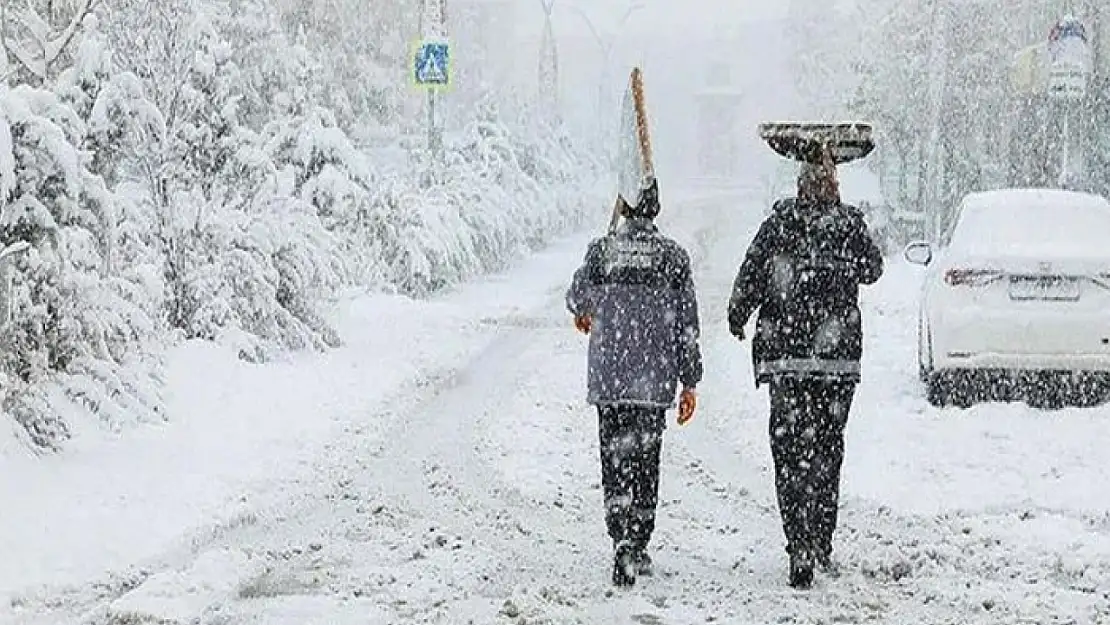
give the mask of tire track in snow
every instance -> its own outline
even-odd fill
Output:
[[[300,497],[297,505],[228,534],[194,545],[193,555],[228,547],[245,551],[263,562],[258,579],[238,580],[235,593],[254,601],[307,592],[370,596],[375,590],[335,572],[347,569],[353,574],[358,567],[338,550],[330,567],[336,575],[306,583],[298,577],[329,557],[328,540],[300,541],[291,539],[315,535],[353,545],[378,540],[388,547],[382,558],[395,566],[426,562],[447,546],[453,553],[450,569],[468,568],[487,594],[501,599],[514,591],[504,577],[497,577],[507,554],[527,547],[517,560],[530,565],[515,572],[541,580],[552,570],[547,558],[533,557],[547,549],[555,558],[568,551],[578,559],[563,568],[570,574],[537,586],[543,602],[575,603],[555,586],[567,586],[585,570],[600,571],[597,584],[578,594],[604,595],[607,590],[607,552],[584,554],[579,546],[583,526],[600,528],[600,509],[571,495],[558,504],[543,504],[525,496],[498,477],[477,434],[489,426],[444,416],[461,404],[480,405],[474,372],[484,372],[489,385],[511,379],[513,358],[536,341],[539,327],[557,328],[551,338],[575,361],[582,359],[581,346],[569,344],[559,288],[548,318],[512,318],[491,346],[468,365],[444,377],[416,397],[407,410],[383,410],[379,418],[399,418],[400,423],[387,439],[360,447],[356,433],[343,455],[360,458],[355,476],[347,466],[333,491],[318,497]],[[113,614],[103,601],[86,620],[90,622],[123,622],[136,614]],[[377,571],[383,600],[396,593],[397,576]],[[382,601],[413,620],[429,617],[419,609]],[[427,591],[431,613],[444,606],[443,589]],[[567,411],[576,412],[580,389],[575,388]],[[216,620],[219,605],[201,606]],[[461,563],[460,551],[475,551],[469,562]],[[581,511],[588,506],[595,517],[591,523]],[[467,590],[454,599],[465,601],[475,592]],[[527,371],[519,384],[535,378],[535,371]],[[448,581],[451,576],[442,568],[435,576]],[[161,564],[159,571],[185,566],[179,558],[177,567]],[[436,432],[430,442],[418,434]],[[274,542],[274,529],[282,539]]]
[[[385,440],[352,433],[321,467],[321,487],[296,486],[296,507],[218,535],[175,564],[178,569],[219,550],[248,555],[258,566],[229,581],[222,595],[201,598],[194,610],[201,624],[368,623],[627,623],[654,624],[709,622],[1027,622],[1039,603],[1061,602],[1060,613],[1098,617],[1100,596],[1080,587],[1103,574],[1071,561],[1052,562],[1055,552],[1007,554],[1012,542],[993,533],[994,519],[975,513],[945,517],[897,516],[867,501],[847,501],[837,545],[846,569],[839,579],[822,578],[813,592],[799,593],[785,587],[785,558],[765,445],[765,392],[752,390],[746,350],[737,346],[722,322],[731,278],[755,223],[732,206],[716,205],[695,230],[683,232],[697,266],[708,374],[697,419],[690,427],[669,429],[665,440],[659,529],[655,543],[658,574],[629,592],[613,593],[608,584],[609,548],[604,532],[597,473],[594,414],[581,403],[581,379],[566,373],[582,368],[584,342],[570,330],[561,305],[562,286],[551,289],[551,303],[534,314],[487,321],[497,336],[472,362],[437,377],[378,414],[397,423]],[[1003,592],[1015,572],[1033,607]],[[99,624],[130,622],[102,611],[84,621]]]
[[[291,490],[266,507],[249,509],[231,516],[214,525],[197,530],[181,538],[177,547],[123,571],[110,573],[98,580],[85,585],[45,587],[14,596],[9,600],[17,618],[10,625],[30,625],[57,623],[59,618],[69,622],[71,618],[93,625],[131,622],[130,617],[113,613],[112,605],[153,578],[185,568],[205,553],[236,545],[243,535],[255,532],[265,532],[268,528],[317,511],[319,502],[315,498],[303,496],[302,489],[309,486],[298,480],[286,485]],[[456,368],[427,372],[393,391],[383,402],[389,407],[378,412],[370,419],[392,419],[400,412],[415,410],[458,383],[459,372]],[[380,441],[375,441],[363,452],[381,454],[383,445]],[[360,437],[359,426],[349,425],[343,429],[352,437]],[[140,616],[134,616],[136,623],[148,622]],[[332,472],[334,467],[322,466],[321,471]],[[340,480],[335,490],[341,490],[345,487]],[[334,493],[327,493],[326,499],[334,498]]]
[[[937,516],[895,515],[877,503],[849,498],[842,504],[842,519],[836,541],[843,572],[839,578],[820,577],[814,592],[796,593],[786,587],[786,556],[774,496],[773,469],[766,437],[766,391],[752,388],[749,353],[728,334],[724,316],[732,278],[758,222],[737,222],[720,230],[732,233],[734,241],[722,241],[700,272],[707,373],[696,425],[674,443],[691,481],[698,481],[732,503],[732,515],[706,522],[686,514],[690,521],[726,529],[718,551],[740,555],[735,570],[747,573],[726,618],[756,622],[813,622],[1021,623],[1034,622],[1085,623],[1110,622],[1110,593],[1100,590],[1110,586],[1110,541],[1102,540],[1104,553],[1067,558],[1066,549],[1041,546],[1036,539],[1016,541],[1013,534],[1030,507],[1016,505],[1014,510],[957,511]],[[1075,524],[1080,535],[1106,533],[1097,516],[1063,512],[1046,525]],[[691,583],[689,594],[705,594],[716,588],[714,583]],[[690,510],[686,502],[671,509]],[[686,539],[676,534],[675,545]]]

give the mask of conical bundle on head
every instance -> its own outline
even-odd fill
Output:
[[[653,158],[642,71],[638,68],[634,68],[623,97],[615,163],[617,182],[618,208],[621,201],[633,206],[639,203],[641,191],[649,187],[654,178]],[[615,213],[612,226],[618,218]]]

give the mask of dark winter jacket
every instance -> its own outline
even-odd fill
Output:
[[[752,342],[752,354],[757,386],[777,375],[812,376],[848,381],[859,381],[862,347],[862,331],[858,297],[859,285],[875,283],[883,273],[882,254],[870,235],[862,213],[854,207],[842,204],[817,204],[788,199],[777,202],[752,241],[735,280],[728,312],[729,325],[733,335],[742,336],[743,328],[755,310],[760,309],[757,327]]]
[[[676,381],[693,388],[702,378],[702,361],[698,343],[699,331],[698,310],[689,256],[678,243],[660,234],[652,222],[645,219],[631,219],[624,222],[616,233],[596,239],[589,244],[584,263],[576,272],[566,296],[567,309],[575,316],[587,315],[592,318],[588,357],[588,401],[593,404],[634,404],[659,407],[672,407],[676,394]]]

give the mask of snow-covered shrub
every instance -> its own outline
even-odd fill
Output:
[[[592,207],[586,195],[595,181],[597,163],[580,157],[567,137],[555,129],[509,125],[499,120],[496,109],[488,105],[459,138],[447,141],[443,163],[423,162],[421,168],[434,168],[435,176],[392,177],[383,183],[372,207],[369,225],[372,238],[379,243],[389,282],[404,293],[423,295],[486,271],[497,269],[521,253],[535,248],[577,225]]]
[[[377,246],[365,234],[374,189],[380,184],[367,156],[358,150],[328,111],[320,108],[313,108],[304,114],[273,122],[264,129],[267,156],[278,170],[283,193],[310,205],[324,227],[335,235],[353,280],[369,280],[380,276]]]
[[[346,279],[346,265],[340,254],[339,240],[325,228],[311,204],[284,193],[278,170],[262,156],[262,145],[237,150],[227,164],[231,170],[254,169],[242,179],[266,176],[266,182],[254,188],[252,197],[226,202],[224,193],[215,199],[206,198],[202,189],[181,189],[170,197],[171,216],[162,223],[172,326],[186,337],[233,343],[244,359],[258,362],[283,349],[322,348],[339,342],[315,308]],[[239,159],[250,154],[249,162]]]
[[[143,285],[132,272],[108,272],[109,234],[118,200],[88,168],[90,157],[75,146],[85,137],[85,125],[76,112],[50,91],[25,87],[0,90],[0,242],[4,246],[23,241],[32,244],[28,252],[12,261],[8,294],[9,315],[0,338],[0,366],[9,381],[4,409],[27,429],[38,446],[55,447],[69,435],[65,423],[58,419],[61,397],[77,402],[110,423],[157,417],[160,407],[148,386],[120,374],[123,365],[134,357],[143,341],[155,335],[158,325],[145,302]]]
[[[401,147],[412,101],[402,72],[409,46],[397,24],[416,20],[409,4],[394,0],[368,5],[351,0],[322,5],[304,0],[217,2],[213,0],[115,1],[91,14],[69,11],[56,19],[72,24],[49,72],[34,73],[33,87],[0,83],[0,247],[25,242],[29,249],[0,263],[0,401],[39,448],[57,448],[71,435],[83,413],[100,426],[162,418],[158,355],[171,336],[230,343],[244,359],[259,362],[287,349],[323,349],[341,342],[318,311],[339,287],[356,285],[425,294],[501,266],[567,231],[599,207],[586,202],[599,165],[559,128],[540,126],[519,102],[508,116],[487,103],[467,126],[449,131],[443,155]],[[369,20],[346,20],[353,9],[369,12]],[[13,82],[29,74],[0,72]],[[403,138],[382,150],[383,137]]]
[[[344,278],[345,268],[337,255],[339,242],[327,231],[311,204],[297,199],[284,171],[273,161],[266,138],[241,125],[238,107],[240,73],[231,56],[231,50],[213,25],[198,18],[194,59],[177,103],[177,114],[168,121],[168,135],[158,184],[150,199],[162,213],[160,228],[166,262],[169,322],[187,337],[233,342],[244,359],[264,360],[274,349],[324,347],[338,341],[314,309],[319,301]]]
[[[91,157],[90,170],[103,178],[110,187],[116,185],[123,174],[120,170],[125,160],[144,144],[161,140],[165,132],[165,120],[158,108],[146,95],[143,84],[134,73],[117,71],[106,38],[99,30],[99,21],[94,15],[85,19],[83,36],[77,48],[74,65],[61,73],[54,90],[64,102],[70,105],[84,122],[86,135],[80,145]]]
[[[283,349],[323,348],[338,345],[338,338],[317,313],[316,306],[344,280],[345,266],[338,254],[335,238],[321,226],[311,205],[292,198],[261,194],[250,206],[238,208],[209,204],[205,215],[187,225],[178,223],[171,238],[176,244],[173,281],[177,289],[179,318],[176,326],[188,337],[231,343],[243,359],[258,362]],[[202,201],[200,197],[185,195],[174,203],[179,206]]]

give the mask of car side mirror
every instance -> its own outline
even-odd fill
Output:
[[[930,243],[923,241],[916,241],[907,245],[904,251],[904,258],[910,263],[924,266],[929,264],[933,258],[933,251]]]

